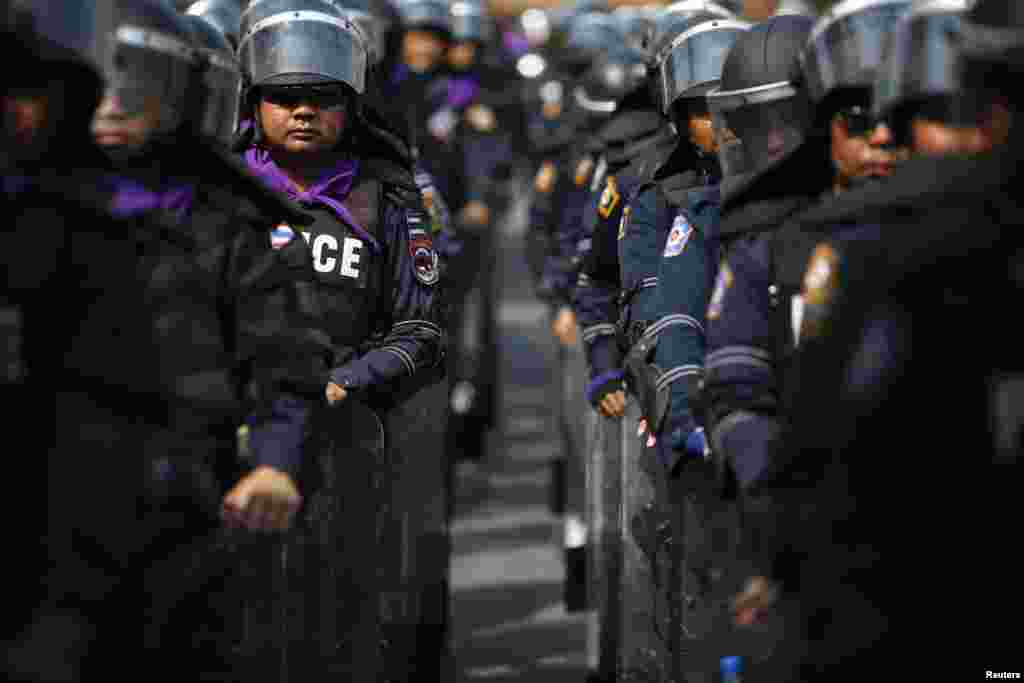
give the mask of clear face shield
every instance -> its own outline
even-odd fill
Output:
[[[813,99],[818,102],[835,89],[854,87],[872,87],[876,73],[883,63],[889,35],[910,6],[910,2],[894,0],[866,7],[860,10],[838,15],[833,19],[820,21],[813,31],[804,54],[805,69],[808,73],[808,88]]]
[[[721,76],[722,65],[730,49],[740,35],[750,27],[744,23],[728,20],[706,22],[678,36],[663,53],[658,64],[662,93],[663,112],[668,114],[672,104],[695,89],[717,81]]]
[[[129,25],[121,25],[115,33],[116,40],[111,70],[108,74],[105,98],[115,98],[120,115],[131,118],[153,113],[154,106],[158,106],[161,114],[156,126],[158,132],[174,130],[182,121],[185,95],[197,64],[195,51],[188,44],[170,35]]]
[[[271,79],[286,77],[290,75],[313,75],[327,80],[344,82],[359,94],[364,92],[368,56],[363,37],[349,19],[315,11],[291,11],[274,14],[255,23],[243,39],[239,51],[239,57],[244,71],[250,75],[254,85],[260,85]]]
[[[707,98],[723,173],[728,176],[756,173],[775,163],[788,154],[800,144],[810,123],[811,109],[808,100],[787,81],[738,91],[725,92],[712,91]]]

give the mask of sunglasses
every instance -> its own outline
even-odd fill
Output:
[[[865,137],[871,135],[879,123],[868,110],[859,106],[853,106],[840,110],[837,114],[844,122],[849,135],[855,137]]]
[[[281,107],[293,109],[304,103],[325,111],[337,111],[345,108],[349,98],[348,93],[341,88],[330,86],[288,86],[286,87],[267,87],[263,89],[261,95],[264,100]]]

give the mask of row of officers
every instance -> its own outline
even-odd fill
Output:
[[[950,680],[1014,670],[1012,636],[1000,608],[1021,603],[1012,594],[1013,568],[991,556],[1016,508],[1024,424],[1020,335],[1007,318],[1021,296],[1021,206],[1017,190],[1024,109],[1016,86],[1024,74],[1024,4],[1007,0],[843,0],[738,11],[712,1],[684,0],[635,13],[632,24],[594,6],[579,7],[556,40],[541,30],[533,70],[542,114],[530,123],[536,157],[530,225],[536,292],[550,304],[553,335],[585,358],[586,376],[567,397],[566,420],[584,433],[568,467],[586,495],[566,504],[567,558],[585,541],[585,560],[568,563],[567,603],[589,611],[588,661],[594,681],[815,681],[898,677]]]
[[[0,199],[7,221],[0,300],[10,490],[3,498],[9,585],[0,638],[7,681],[92,681],[124,674],[159,680],[446,681],[451,453],[477,458],[495,418],[492,229],[525,154],[515,143],[527,128],[515,62],[524,47],[503,42],[483,3],[446,1],[208,0],[2,0],[0,16],[4,64]]]

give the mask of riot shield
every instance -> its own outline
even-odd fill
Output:
[[[562,489],[561,493],[556,492],[557,513],[561,514],[565,571],[564,600],[568,611],[579,611],[587,608],[587,593],[586,558],[589,530],[586,524],[586,463],[589,453],[587,442],[587,414],[592,412],[584,398],[587,374],[585,357],[581,344],[578,340],[572,348],[560,345],[558,355],[560,386],[559,423],[562,445],[561,453],[555,464],[557,474],[553,479]]]
[[[713,465],[707,461],[686,461],[675,477],[667,482],[671,519],[671,541],[667,551],[670,563],[670,631],[672,635],[671,663],[674,679],[697,683],[716,682],[720,657],[740,654],[734,646],[730,615],[730,599],[737,591],[736,558],[739,528],[738,508],[735,501],[720,497]]]
[[[378,565],[383,583],[379,606],[382,625],[382,664],[379,681],[434,680],[448,680],[441,669],[447,662],[449,568],[450,548],[449,521],[451,481],[451,463],[445,450],[449,389],[447,378],[440,368],[424,376],[412,378],[397,386],[390,398],[392,403],[383,414],[386,436],[387,490],[384,499],[383,524],[378,541],[383,555]]]
[[[586,463],[586,523],[589,530],[588,557],[588,604],[591,610],[588,621],[587,656],[589,670],[601,681],[614,682],[617,666],[620,610],[618,589],[620,584],[622,548],[619,523],[621,502],[621,474],[622,420],[601,417],[592,409],[588,414],[590,439]]]
[[[241,678],[282,683],[339,678],[350,681],[375,682],[378,668],[380,632],[378,610],[380,556],[378,534],[385,469],[384,430],[376,413],[352,397],[339,406],[320,410],[314,422],[313,448],[302,478],[305,503],[292,530],[280,538],[250,539],[239,550],[241,563],[237,594],[242,596],[239,653]]]
[[[664,471],[653,452],[645,448],[636,430],[641,414],[636,400],[631,396],[628,401],[621,432],[622,441],[620,467],[622,504],[618,521],[622,547],[621,572],[619,577],[618,594],[620,607],[618,681],[671,681],[669,650],[671,620],[667,611],[672,602],[664,594],[670,587],[668,546],[671,526],[667,512]]]

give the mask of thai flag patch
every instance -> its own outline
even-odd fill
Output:
[[[683,251],[692,233],[693,229],[684,215],[681,212],[675,219],[668,237],[663,255],[665,258],[677,256]]]
[[[284,247],[292,241],[295,237],[295,233],[291,227],[285,224],[280,224],[271,231],[270,236],[270,242],[271,246],[274,250],[278,250]]]

